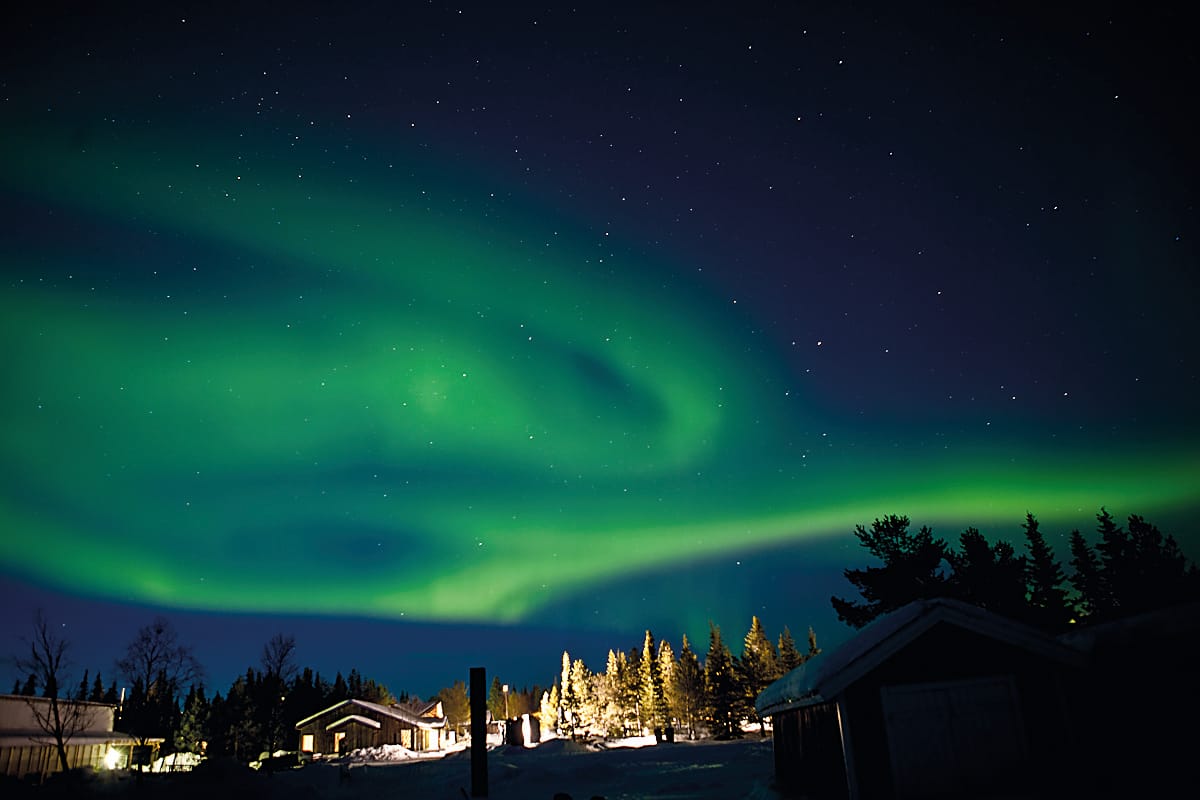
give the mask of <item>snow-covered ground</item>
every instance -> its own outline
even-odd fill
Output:
[[[722,742],[704,741],[654,745],[652,737],[593,745],[555,738],[531,748],[497,747],[488,751],[489,792],[490,800],[552,800],[558,792],[572,796],[573,800],[655,798],[678,800],[713,800],[735,798],[771,799],[781,797],[773,789],[773,764],[770,740],[752,736],[740,741]],[[319,763],[272,776],[272,795],[323,798],[371,798],[401,796],[451,800],[462,800],[471,796],[470,752],[460,746],[439,758],[395,748],[376,748],[380,760],[368,760],[364,750],[333,762]]]
[[[589,744],[556,738],[529,748],[498,745],[488,749],[489,800],[552,800],[561,793],[575,800],[662,798],[666,800],[730,800],[734,798],[777,800],[782,796],[773,790],[773,760],[770,740],[751,735],[740,741],[718,742],[707,740],[655,745],[652,737]],[[202,763],[192,772],[134,774],[125,770],[75,772],[55,777],[43,788],[12,783],[14,798],[138,797],[142,800],[201,800],[249,798],[256,800],[375,800],[404,797],[425,800],[471,800],[471,754],[463,743],[442,753],[417,753],[393,746],[357,751],[339,758],[318,760],[301,768],[275,772],[255,771],[226,759]]]

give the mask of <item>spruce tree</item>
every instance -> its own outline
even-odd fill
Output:
[[[203,684],[198,687],[193,686],[186,698],[183,713],[174,736],[174,747],[177,752],[198,753],[203,752],[203,743],[209,740],[210,736],[208,728],[210,709],[209,702],[205,699]]]
[[[738,666],[728,648],[722,640],[719,627],[710,621],[710,642],[705,664],[705,687],[707,716],[712,734],[716,739],[740,738],[744,696],[738,678]]]
[[[629,723],[630,731],[640,735],[645,726],[647,711],[642,702],[641,683],[641,648],[634,647],[629,650],[627,654],[626,684],[624,690],[629,717]]]
[[[1071,616],[1064,587],[1065,575],[1039,528],[1039,524],[1033,514],[1028,513],[1023,525],[1028,553],[1025,563],[1026,584],[1028,591],[1029,621],[1037,627],[1052,633],[1057,633],[1066,629]]]
[[[621,691],[624,677],[621,673],[621,665],[614,650],[609,649],[606,661],[606,667],[597,700],[600,713],[600,722],[606,736],[619,739],[625,735],[624,724],[624,714],[621,702]]]
[[[777,678],[789,672],[802,664],[805,660],[798,650],[788,627],[786,625],[778,640],[778,647]]]
[[[658,650],[658,656],[659,670],[662,681],[666,721],[667,728],[675,729],[678,716],[678,709],[679,705],[675,685],[675,672],[677,665],[672,647],[668,641],[664,639],[659,641]]]
[[[689,739],[697,739],[697,725],[701,718],[705,704],[705,675],[686,635],[684,635],[674,677],[675,689],[680,720],[688,729]]]
[[[104,688],[100,672],[97,672],[96,676],[92,685],[88,699],[94,702],[102,702],[104,698]]]
[[[573,700],[570,710],[572,735],[587,735],[590,731],[597,718],[597,710],[591,678],[591,674],[582,659],[576,659],[571,666],[569,683]]]
[[[540,724],[544,730],[558,732],[560,728],[561,700],[558,685],[554,684],[548,692],[544,695],[538,717]]]
[[[752,616],[751,626],[744,638],[741,662],[741,684],[744,694],[744,701],[752,721],[757,721],[760,726],[760,735],[765,735],[765,721],[759,718],[753,709],[753,705],[759,693],[774,680],[777,670],[777,656],[771,643],[767,637],[757,616]]]
[[[572,663],[568,651],[564,650],[562,658],[560,678],[561,685],[560,700],[559,727],[564,735],[573,737],[575,732],[578,718],[579,704],[576,688],[571,679]]]
[[[946,556],[953,569],[947,585],[950,594],[960,600],[1013,619],[1023,619],[1027,614],[1025,567],[1024,559],[1017,556],[1011,544],[1002,540],[992,546],[977,528],[969,527],[960,535],[958,552],[948,550]]]
[[[1078,620],[1089,620],[1097,617],[1103,606],[1100,569],[1098,557],[1079,530],[1075,528],[1070,535],[1070,548],[1072,555],[1070,566],[1074,569],[1069,579],[1077,593],[1076,606],[1076,615]]]
[[[643,711],[643,723],[645,727],[653,730],[661,735],[661,730],[666,724],[666,702],[655,640],[650,630],[646,630],[643,645],[639,673],[640,700]]]
[[[818,646],[816,634],[812,626],[809,626],[807,634],[808,647],[808,651],[804,658],[805,662],[821,654],[822,649]]]
[[[503,720],[508,718],[506,706],[506,698],[501,681],[495,674],[490,685],[487,701],[487,707],[491,714],[493,720]]]

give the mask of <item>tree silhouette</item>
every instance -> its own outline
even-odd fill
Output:
[[[752,616],[751,625],[744,638],[742,656],[740,662],[742,687],[745,694],[745,701],[752,720],[760,724],[760,735],[765,735],[765,721],[759,717],[753,709],[754,702],[760,692],[775,679],[778,671],[776,654],[773,646],[767,637],[757,616]]]
[[[1002,540],[991,546],[977,528],[969,527],[960,536],[959,551],[947,551],[947,558],[952,570],[947,582],[950,596],[1006,616],[1017,618],[1023,616],[1026,606],[1025,560],[1017,556],[1011,544]]]
[[[719,627],[710,621],[710,642],[704,669],[707,714],[712,734],[717,739],[740,738],[741,732],[740,723],[745,706],[745,698],[740,683],[738,666],[729,649],[722,640]]]
[[[32,637],[24,641],[28,648],[27,654],[13,658],[17,669],[31,677],[26,687],[39,682],[43,688],[43,698],[35,699],[32,692],[27,693],[26,701],[38,727],[45,736],[38,738],[39,743],[51,744],[55,749],[62,772],[69,769],[66,747],[70,740],[90,725],[96,708],[77,698],[71,698],[62,689],[67,683],[69,642],[55,633],[39,609],[34,618]]]
[[[805,659],[798,650],[788,627],[785,626],[778,640],[778,650],[777,673],[776,677],[780,677],[803,663]]]
[[[1040,531],[1038,522],[1032,513],[1027,513],[1026,520],[1023,526],[1029,555],[1025,560],[1025,579],[1028,590],[1028,619],[1035,626],[1050,632],[1060,632],[1066,629],[1073,616],[1064,587],[1065,575],[1060,564],[1054,557],[1053,552]]]
[[[646,727],[659,731],[666,726],[668,713],[664,685],[655,640],[651,631],[647,628],[644,638],[638,678],[640,689],[640,703],[643,710],[643,723]]]
[[[675,689],[679,704],[680,721],[687,727],[690,739],[695,739],[697,735],[696,729],[704,706],[705,692],[704,672],[700,666],[699,661],[686,636],[684,634],[675,675]]]
[[[179,712],[177,702],[182,688],[201,678],[201,669],[190,648],[179,643],[177,634],[170,622],[164,617],[157,617],[148,625],[141,628],[127,647],[125,654],[116,664],[132,686],[130,696],[122,708],[121,721],[124,730],[138,738],[141,745],[145,745],[150,738],[161,737],[169,741]]]
[[[882,567],[844,570],[844,575],[859,591],[865,602],[857,602],[832,596],[831,601],[839,619],[856,628],[862,627],[880,615],[897,609],[912,601],[946,595],[946,580],[940,571],[942,562],[946,557],[946,545],[942,540],[933,538],[931,530],[924,526],[915,534],[909,532],[909,517],[890,515],[874,520],[869,531],[858,524],[855,534],[862,546],[883,563]]]

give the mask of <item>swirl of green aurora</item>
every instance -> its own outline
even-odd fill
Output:
[[[1101,503],[1137,510],[1192,503],[1200,461],[1191,442],[1118,451],[975,441],[913,459],[902,445],[924,431],[870,438],[846,420],[822,419],[804,402],[804,388],[724,301],[655,279],[662,266],[606,254],[590,233],[552,222],[548,209],[497,210],[471,181],[356,156],[341,162],[254,150],[243,138],[215,136],[174,149],[125,131],[79,142],[41,130],[27,134],[5,133],[4,190],[36,220],[4,252],[0,318],[5,343],[0,558],[8,571],[84,593],[203,609],[369,614],[433,620],[514,621],[578,588],[636,570],[845,531],[879,513],[1014,523],[1031,507],[1044,519],[1077,522]]]

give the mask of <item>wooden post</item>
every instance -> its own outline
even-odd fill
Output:
[[[487,753],[486,749],[487,727],[486,721],[487,709],[487,695],[486,670],[482,667],[471,667],[470,672],[471,780],[472,789],[470,794],[474,797],[488,797]]]

